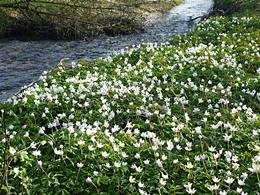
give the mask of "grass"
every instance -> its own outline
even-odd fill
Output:
[[[178,36],[174,36],[170,43],[140,45],[126,49],[123,53],[92,61],[81,60],[73,65],[63,63],[49,73],[43,73],[40,82],[28,88],[5,104],[0,104],[1,116],[1,130],[0,161],[2,169],[2,177],[9,179],[4,181],[2,192],[13,194],[181,194],[255,194],[260,191],[260,127],[260,63],[259,40],[260,34],[259,13],[241,16],[237,15],[214,17],[200,23],[193,32]],[[2,168],[8,166],[8,170]]]

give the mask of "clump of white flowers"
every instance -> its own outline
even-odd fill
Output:
[[[7,152],[10,158],[9,185],[12,192],[26,192],[33,194],[61,194],[65,193],[98,194],[179,194],[253,194],[259,191],[260,158],[259,154],[260,148],[259,111],[260,91],[259,64],[255,65],[259,60],[259,32],[246,31],[248,27],[257,19],[249,17],[227,19],[220,17],[207,20],[199,24],[194,33],[175,37],[171,43],[137,45],[119,54],[90,62],[73,63],[73,67],[60,67],[52,73],[44,73],[39,83],[29,87],[19,95],[12,98],[6,106],[7,116],[0,118],[11,125],[7,130],[7,135],[1,138],[3,144],[8,142],[10,146]],[[237,27],[245,29],[241,32],[233,32]],[[227,31],[226,27],[233,30]]]

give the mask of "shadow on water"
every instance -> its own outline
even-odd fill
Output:
[[[145,32],[137,34],[110,37],[103,35],[88,41],[81,40],[75,41],[34,41],[4,40],[0,40],[0,102],[5,101],[18,91],[22,86],[27,85],[38,78],[43,71],[50,69],[63,58],[68,58],[72,60],[76,60],[82,58],[94,59],[99,57],[103,57],[107,55],[118,51],[125,47],[142,43],[149,43],[154,42],[161,43],[169,40],[173,34],[180,34],[191,30],[197,22],[187,22],[188,20],[208,13],[213,5],[213,0],[186,0],[183,4],[176,7],[169,11],[166,15],[151,19],[144,27]]]

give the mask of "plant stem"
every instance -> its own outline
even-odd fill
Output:
[[[8,183],[7,178],[8,180],[8,174],[9,158],[8,154],[9,146],[9,141],[6,129],[5,120],[5,113],[6,112],[2,111],[2,127],[4,134],[4,141],[5,139],[4,146],[4,151],[3,158],[4,162],[2,172],[2,179],[0,185],[0,194],[2,194],[2,189],[4,185],[5,184],[7,188],[8,192],[9,195],[9,190]]]

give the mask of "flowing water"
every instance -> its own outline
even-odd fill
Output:
[[[173,34],[180,34],[192,30],[196,22],[188,22],[189,19],[207,14],[213,6],[213,0],[185,0],[184,3],[174,8],[163,16],[151,17],[152,18],[144,27],[145,31],[142,33],[127,35],[110,37],[104,35],[88,41],[81,40],[77,41],[30,41],[8,40],[0,40],[0,102],[3,102],[19,91],[22,86],[27,85],[38,78],[44,70],[48,70],[55,66],[62,58],[68,58],[72,61],[81,58],[94,59],[98,57],[103,57],[107,55],[118,51],[128,46],[135,45],[142,43],[149,43],[154,42],[161,43],[169,40]]]

